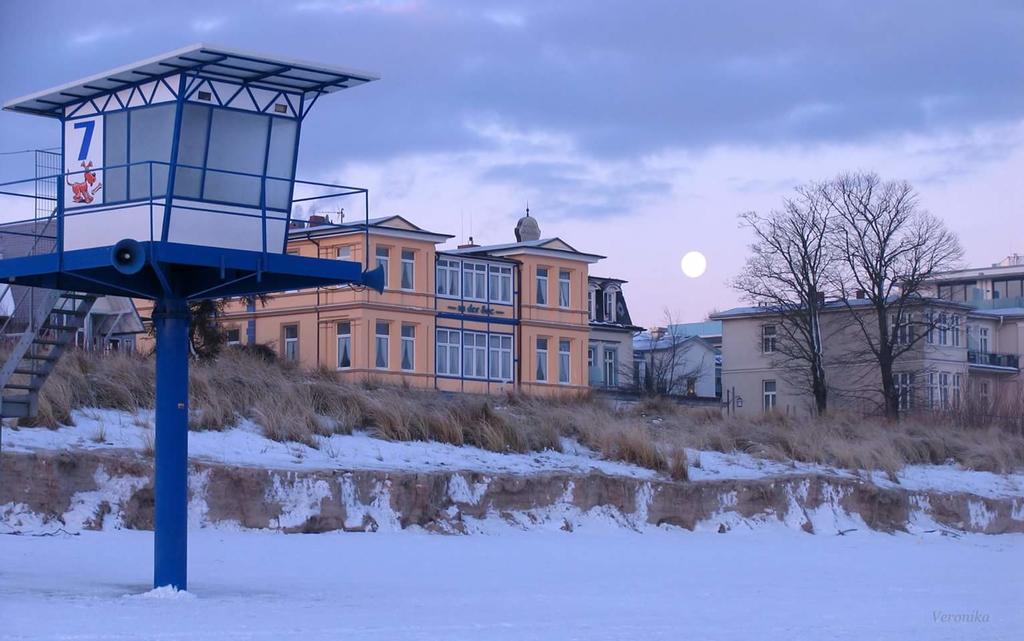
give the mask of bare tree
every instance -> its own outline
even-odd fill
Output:
[[[777,334],[774,338],[773,365],[788,373],[792,384],[811,391],[818,414],[827,411],[829,389],[824,362],[821,318],[827,289],[838,263],[834,245],[828,237],[833,231],[832,213],[819,185],[810,184],[796,188],[796,196],[784,200],[782,209],[763,215],[753,212],[741,215],[741,225],[753,232],[755,240],[750,246],[750,254],[740,275],[731,283],[750,303],[767,308],[777,319]]]
[[[962,249],[956,236],[937,218],[921,208],[916,191],[906,181],[884,181],[875,173],[854,173],[839,176],[821,186],[820,193],[838,224],[831,238],[835,250],[842,259],[842,267],[834,282],[863,340],[869,355],[878,368],[885,414],[892,419],[898,419],[900,392],[893,378],[894,365],[899,357],[913,349],[939,322],[936,316],[924,313],[926,284],[939,272],[953,268],[962,256]],[[851,289],[857,289],[859,294],[851,296]]]

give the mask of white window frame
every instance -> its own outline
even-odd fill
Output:
[[[335,247],[335,259],[338,260],[351,261],[352,249],[351,245],[340,245]]]
[[[898,397],[898,409],[901,411],[909,411],[913,409],[913,391],[914,375],[910,372],[896,372],[894,376]]]
[[[337,369],[341,370],[350,368],[352,363],[352,348],[351,321],[340,321],[336,323],[337,358]],[[349,363],[345,366],[342,362],[342,354],[347,353]]]
[[[927,405],[928,409],[936,409],[938,405],[938,385],[936,372],[928,372],[927,379]]]
[[[400,369],[403,371],[415,371],[415,336],[416,326],[412,324],[403,323],[400,328]],[[408,355],[409,364],[406,367],[406,356]]]
[[[383,321],[377,320],[375,324],[374,361],[375,369],[388,369],[390,361],[390,331],[391,323],[387,321]],[[382,327],[387,327],[385,333],[380,332]]]
[[[571,270],[560,269],[558,276],[558,305],[560,308],[567,309],[571,307]]]
[[[978,351],[982,353],[989,353],[989,328],[984,326],[979,326],[978,330],[979,338],[979,347]]]
[[[774,354],[777,350],[777,335],[778,337],[777,326],[774,324],[765,324],[761,326],[761,349],[763,354]]]
[[[955,314],[951,316],[952,346],[957,347],[961,347],[961,316]]]
[[[464,378],[484,380],[488,378],[488,336],[486,332],[462,331],[462,337],[463,349],[462,354],[463,360],[462,365]]]
[[[940,312],[938,318],[938,341],[941,346],[949,346],[949,318],[946,312]]]
[[[777,402],[778,392],[776,379],[767,379],[762,381],[762,408],[765,413],[777,410]],[[772,389],[768,389],[770,383]]]
[[[512,280],[512,267],[508,265],[492,264],[488,266],[488,298],[490,302],[502,304],[511,304],[513,296],[512,291],[513,287]]]
[[[605,347],[603,350],[603,358],[602,363],[604,380],[605,386],[616,386],[618,375],[618,349],[611,347]]]
[[[462,279],[463,299],[483,302],[487,302],[487,264],[477,262],[463,261],[462,266]]]
[[[558,383],[564,385],[570,384],[571,380],[571,341],[567,339],[559,339],[558,344]]]
[[[513,336],[509,334],[493,333],[488,335],[488,360],[487,369],[489,379],[501,382],[511,382],[513,378]]]
[[[535,299],[538,306],[548,306],[548,268],[544,267],[538,267],[536,275],[536,294]]]
[[[401,256],[400,289],[404,291],[415,291],[415,259],[416,251],[411,249],[401,248]]]
[[[283,353],[285,360],[296,362],[299,360],[299,327],[298,323],[289,323],[282,326],[283,348]],[[295,337],[288,337],[288,330],[293,328],[295,331]]]
[[[592,286],[588,286],[588,300],[587,298],[589,321],[596,321],[596,305],[595,298],[596,288]]]
[[[437,295],[446,298],[453,298],[458,299],[461,295],[461,283],[462,279],[461,270],[461,261],[444,258],[437,260],[436,277],[436,287]]]
[[[954,372],[952,375],[952,394],[951,398],[953,407],[956,408],[960,407],[962,399],[962,373],[958,372]]]
[[[384,279],[383,280],[383,286],[386,290],[390,285],[390,248],[379,246],[375,248],[376,266],[383,266]]]
[[[548,339],[543,337],[538,337],[536,341],[535,377],[537,382],[548,382]]]
[[[949,372],[941,371],[938,376],[939,386],[939,406],[943,409],[950,407],[950,378],[951,376]]]
[[[616,312],[616,297],[617,289],[610,287],[604,291],[604,321],[612,323],[616,322],[617,313]]]
[[[437,328],[436,335],[435,369],[438,375],[453,376],[461,376],[462,366],[461,332],[457,329]]]
[[[228,328],[225,332],[225,341],[228,346],[236,346],[241,345],[241,328],[236,327],[232,328]],[[238,339],[234,339],[234,340],[230,338],[230,332],[238,332]],[[63,315],[60,316],[63,318]]]

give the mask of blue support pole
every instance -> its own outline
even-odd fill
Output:
[[[166,298],[158,301],[153,314],[156,337],[155,511],[154,588],[169,585],[180,590],[186,590],[187,574],[187,549],[188,459],[187,455],[188,405],[189,312],[186,299]]]

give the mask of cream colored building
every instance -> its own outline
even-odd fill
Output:
[[[768,308],[745,307],[714,314],[713,319],[722,321],[722,402],[737,415],[754,415],[767,411],[806,416],[815,410],[808,380],[806,364],[786,359],[779,316]],[[976,370],[968,360],[968,326],[974,319],[972,308],[965,304],[929,298],[914,307],[910,322],[898,330],[913,346],[896,361],[894,381],[900,392],[900,410],[934,409],[953,406],[964,398],[970,378]],[[822,315],[823,354],[829,391],[828,408],[876,413],[881,407],[881,388],[877,363],[869,353],[861,330],[844,303],[837,301],[828,304]],[[875,322],[865,300],[850,301],[852,309],[863,308],[864,321],[869,325]],[[912,337],[929,325],[936,325],[915,343]]]

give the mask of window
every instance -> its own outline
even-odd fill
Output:
[[[929,344],[934,344],[935,338],[935,318],[933,312],[929,311],[925,313],[925,319],[927,327],[926,334],[926,342]]]
[[[777,406],[777,388],[775,380],[764,380],[762,383],[763,407],[763,412],[770,412],[775,410]]]
[[[231,346],[235,346],[240,345],[240,328],[230,328],[225,331],[225,336],[226,344]]]
[[[896,344],[901,345],[910,345],[913,341],[914,336],[913,329],[912,320],[909,314],[905,315],[901,320],[898,314],[891,315],[891,330]]]
[[[604,383],[608,386],[617,386],[617,372],[618,366],[617,353],[617,349],[605,347],[604,352],[603,362],[604,370]]]
[[[961,403],[962,373],[954,373],[952,376],[952,406],[955,408],[959,408]]]
[[[486,284],[487,264],[477,263],[463,262],[463,297],[467,299],[483,301],[487,300]]]
[[[978,351],[984,353],[989,353],[989,328],[985,327],[978,327]]]
[[[950,374],[947,372],[939,372],[939,406],[944,409],[950,407]]]
[[[375,252],[376,258],[376,266],[383,267],[384,277],[384,288],[388,288],[390,284],[389,274],[390,256],[390,249],[386,247],[377,247]]]
[[[566,308],[570,307],[570,272],[567,270],[559,270],[559,307]]]
[[[596,321],[595,298],[595,289],[589,286],[587,299],[589,319],[591,321]]]
[[[536,381],[543,382],[547,380],[548,356],[548,342],[546,338],[536,338]]]
[[[351,261],[351,246],[339,246],[335,248],[335,259],[340,260]]]
[[[961,318],[958,314],[951,317],[952,345],[955,347],[960,347],[961,343]]]
[[[512,270],[511,266],[496,265],[489,265],[489,297],[490,301],[498,303],[511,304],[512,300]]]
[[[777,328],[774,324],[762,325],[762,352],[766,354],[770,354],[776,351]]]
[[[390,324],[385,321],[377,321],[375,325],[375,368],[384,369],[388,368],[389,362]]]
[[[596,356],[596,347],[590,346],[587,353],[588,359],[588,371],[593,378]]]
[[[401,278],[400,287],[404,290],[414,290],[414,277],[415,253],[413,250],[403,249],[401,252]]]
[[[929,372],[927,378],[928,382],[927,389],[927,395],[926,399],[928,409],[935,409],[938,405],[938,393],[937,376],[935,372]]]
[[[537,305],[547,305],[548,276],[548,272],[547,268],[537,267],[536,284],[536,301]]]
[[[913,374],[909,372],[900,372],[894,374],[894,380],[898,397],[898,406],[900,411],[910,411],[913,407]]]
[[[558,381],[561,384],[568,384],[570,381],[570,340],[559,340]]]
[[[939,344],[944,346],[949,344],[948,340],[949,338],[949,323],[947,314],[945,312],[941,312],[938,316]]]
[[[986,405],[987,405],[990,399],[990,390],[989,381],[985,380],[978,380],[978,395],[981,401]]]
[[[401,327],[400,348],[401,346],[401,369],[405,371],[410,371],[414,370],[415,360],[415,325],[403,324]]]
[[[487,377],[486,363],[487,357],[487,334],[479,332],[463,332],[463,373],[466,378],[480,378],[482,379]]]
[[[613,289],[607,289],[604,293],[604,320],[607,322],[615,322],[616,318],[616,307],[615,303],[616,297],[616,291]]]
[[[337,348],[337,368],[342,369],[351,367],[351,322],[338,322],[336,326]]]
[[[453,297],[458,298],[460,295],[460,276],[461,264],[459,261],[444,259],[437,260],[436,286],[437,294],[440,296]]]
[[[460,358],[461,335],[459,331],[438,328],[436,334],[436,370],[439,375],[459,376],[461,371]]]
[[[490,345],[489,350],[489,376],[492,380],[507,381],[512,381],[512,335],[491,334],[489,338]]]
[[[686,382],[686,396],[696,396],[696,377],[687,377]]]
[[[294,325],[286,325],[282,328],[283,338],[283,354],[285,359],[291,361],[297,361],[299,354],[299,345],[298,338],[299,326]]]

